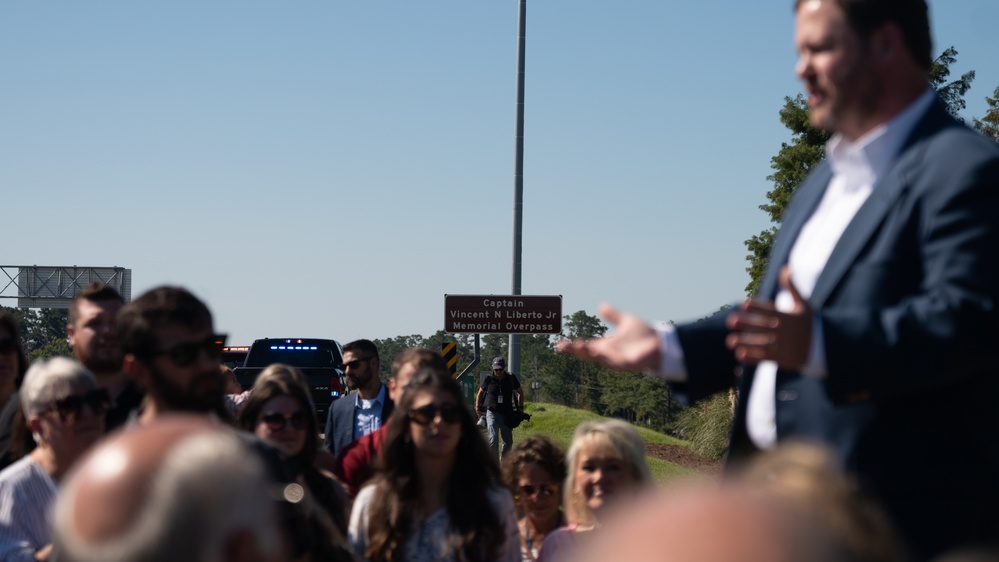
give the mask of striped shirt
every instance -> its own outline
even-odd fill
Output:
[[[57,495],[57,488],[55,482],[40,466],[27,456],[10,465],[0,473],[0,561],[35,561],[34,553],[51,542],[51,511]]]

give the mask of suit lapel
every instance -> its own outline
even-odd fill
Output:
[[[901,170],[905,167],[901,160],[889,173],[875,184],[871,194],[852,219],[834,248],[825,266],[817,279],[816,284],[808,300],[813,306],[820,307],[824,303],[841,279],[856,262],[859,255],[908,185]]]
[[[768,261],[768,266],[757,296],[761,298],[772,299],[776,296],[778,274],[782,266],[787,263],[791,249],[803,226],[811,216],[821,199],[832,176],[831,169],[827,163],[823,161],[806,179],[796,192],[790,206],[785,214]]]
[[[939,101],[935,101],[906,141],[894,166],[873,187],[871,195],[854,216],[836,245],[820,275],[808,300],[814,307],[822,306],[848,271],[856,262],[859,255],[881,225],[896,203],[909,187],[909,170],[921,160],[924,149],[919,141],[947,125],[949,118],[945,109]]]

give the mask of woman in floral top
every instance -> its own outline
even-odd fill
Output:
[[[501,485],[498,466],[492,458],[469,410],[463,401],[461,387],[443,369],[423,368],[410,382],[390,419],[378,474],[372,484],[362,489],[356,498],[349,524],[349,541],[359,559],[375,562],[493,562],[520,562],[519,538],[511,494]]]

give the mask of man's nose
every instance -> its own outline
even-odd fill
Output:
[[[807,53],[800,53],[794,68],[795,75],[800,79],[804,79],[813,73],[812,65],[810,57]]]

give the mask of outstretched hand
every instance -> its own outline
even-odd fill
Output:
[[[586,340],[561,340],[556,345],[556,350],[585,360],[592,361],[611,369],[623,371],[651,370],[659,371],[661,357],[659,337],[655,329],[636,316],[618,311],[606,303],[599,308],[599,313],[615,331],[612,335],[606,337]]]
[[[753,364],[766,360],[775,361],[781,368],[799,370],[806,364],[811,344],[813,313],[807,302],[792,283],[789,270],[785,265],[780,272],[779,281],[781,287],[789,292],[793,299],[793,309],[788,312],[777,311],[772,301],[750,300],[743,303],[738,310],[727,317],[726,324],[731,331],[726,339],[726,346],[733,351],[737,360]]]

